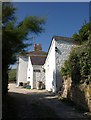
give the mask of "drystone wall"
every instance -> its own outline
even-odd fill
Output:
[[[63,83],[63,87],[61,91],[61,96],[62,98],[66,98],[72,101],[79,107],[87,111],[91,112],[91,84],[87,85],[84,83],[85,84],[76,85],[72,85],[72,83],[71,78],[66,78],[68,79],[65,79]]]

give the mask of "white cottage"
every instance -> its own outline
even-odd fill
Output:
[[[31,89],[38,89],[39,87],[39,82],[41,85],[41,87],[45,88],[45,72],[42,66],[43,66],[46,58],[46,52],[42,51],[42,48],[40,44],[35,44],[34,47],[34,51],[30,52],[25,55],[19,55],[18,63],[17,78],[17,85],[18,87],[20,83],[25,83],[30,82]]]
[[[60,90],[62,83],[61,71],[61,67],[63,66],[65,60],[67,59],[70,52],[72,48],[76,46],[77,45],[73,42],[72,38],[58,36],[54,36],[52,39],[48,52],[46,60],[44,66],[43,66],[45,70],[45,82],[46,90],[54,92],[56,92]]]
[[[34,46],[34,51],[33,51],[29,53],[24,56],[19,55],[19,60],[17,76],[17,85],[18,87],[20,82],[21,82],[25,83],[29,81],[31,86],[31,89],[36,89],[38,88],[38,84],[39,82],[42,83],[42,87],[49,91],[55,92],[59,91],[62,86],[62,81],[61,72],[60,72],[65,60],[67,59],[72,48],[76,46],[76,44],[72,39],[72,38],[65,37],[59,36],[54,36],[52,39],[47,55],[46,52],[42,51],[42,48],[40,44],[37,45],[36,43]]]
[[[17,72],[16,81],[17,79],[16,83],[18,87],[21,82],[23,83],[26,83],[27,79],[27,73],[28,61],[28,57],[25,55],[19,55],[17,58]]]

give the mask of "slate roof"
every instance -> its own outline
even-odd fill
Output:
[[[54,38],[56,41],[61,40],[69,42],[75,44],[80,44],[78,42],[69,37],[57,36],[53,36],[52,39]]]
[[[47,55],[46,52],[42,51],[33,51],[31,52],[30,52],[26,55],[30,56],[30,58],[33,66],[34,65],[43,65],[45,63],[46,55]]]
[[[43,65],[45,62],[46,56],[30,56],[32,64],[33,65]]]
[[[31,51],[33,52],[29,52],[28,55],[31,55],[36,56],[34,55],[41,56],[39,55],[43,56],[41,55],[45,56],[46,54],[46,52],[42,51]]]
[[[56,40],[65,40],[70,42],[74,40],[73,39],[68,37],[58,36],[54,36],[52,37]]]

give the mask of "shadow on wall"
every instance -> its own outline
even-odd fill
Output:
[[[60,71],[57,69],[56,72],[56,79],[57,85],[56,83],[57,87],[57,91],[63,90],[62,89],[63,85],[63,81],[64,81],[62,76],[61,75]]]
[[[53,78],[52,85],[52,89],[54,89],[54,90],[57,94],[59,90],[60,91],[63,85],[63,79],[61,75],[59,70],[56,70],[56,74],[54,69],[53,74]]]

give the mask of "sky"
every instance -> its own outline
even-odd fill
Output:
[[[40,43],[42,46],[43,51],[47,51],[48,49],[53,36],[55,35],[60,36],[68,37],[72,37],[73,34],[79,31],[79,30],[86,20],[87,23],[89,20],[89,3],[87,2],[13,2],[14,6],[17,8],[16,13],[17,19],[18,17],[17,22],[19,22],[25,18],[25,17],[30,16],[36,16],[40,17],[45,18],[45,25],[43,25],[45,31],[39,35],[38,36],[33,34],[34,35],[31,35],[35,37],[33,41],[33,43]],[[29,51],[33,50],[33,47],[28,48],[28,52]]]
[[[86,20],[87,23],[89,20],[89,2],[13,2],[14,6],[17,8],[16,13],[17,19],[18,17],[17,22],[19,22],[25,18],[25,17],[30,16],[36,16],[40,17],[45,18],[46,22],[43,26],[45,30],[45,31],[38,36],[36,35],[31,35],[35,37],[35,39],[33,41],[33,43],[40,43],[42,46],[43,51],[47,51],[48,49],[53,36],[55,35],[60,36],[68,37],[72,37],[73,34],[79,31],[79,30]],[[31,47],[28,49],[29,51],[33,50],[33,47]]]

